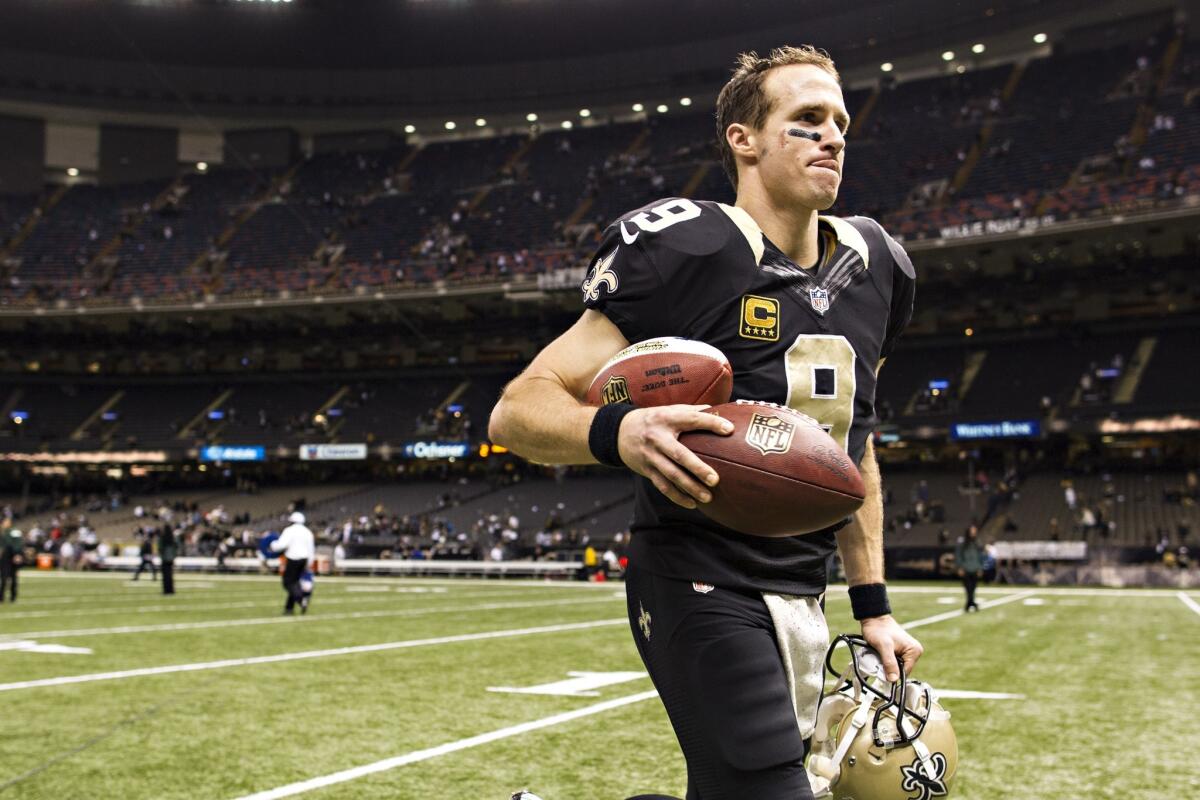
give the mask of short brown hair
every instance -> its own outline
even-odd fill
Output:
[[[762,88],[767,73],[773,68],[790,65],[808,64],[820,67],[840,82],[840,78],[833,61],[827,53],[810,45],[778,47],[763,58],[753,51],[742,53],[738,56],[737,64],[730,79],[721,90],[716,103],[716,119],[718,143],[723,167],[734,189],[738,187],[736,160],[726,138],[726,131],[732,123],[744,123],[760,129],[772,109],[771,101]]]

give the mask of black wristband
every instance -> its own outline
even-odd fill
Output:
[[[880,583],[853,586],[849,587],[849,596],[855,620],[859,620],[891,614],[886,585]]]
[[[594,417],[590,427],[588,441],[590,451],[600,464],[612,467],[621,467],[625,466],[619,454],[618,439],[620,425],[626,415],[635,410],[634,406],[627,403],[615,403],[600,407]]]

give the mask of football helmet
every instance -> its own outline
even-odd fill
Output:
[[[906,678],[901,663],[899,679],[893,683],[887,682],[879,654],[861,636],[841,635],[835,638],[826,655],[826,669],[837,680],[821,699],[807,767],[815,797],[837,800],[927,800],[948,796],[958,763],[957,743],[948,712],[941,706],[929,684]],[[842,644],[849,649],[850,663],[843,672],[834,667],[834,658]]]

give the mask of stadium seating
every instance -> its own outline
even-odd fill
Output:
[[[636,122],[582,121],[571,130],[542,130],[533,135],[475,136],[363,153],[319,153],[274,174],[226,166],[168,182],[112,187],[73,186],[11,254],[20,260],[16,282],[3,287],[0,301],[30,305],[58,298],[97,304],[150,298],[245,297],[356,291],[450,280],[475,282],[581,263],[595,239],[565,230],[568,224],[606,225],[615,216],[661,197],[682,194],[731,202],[732,193],[718,162],[710,111],[678,109]],[[1047,58],[847,91],[846,104],[857,121],[836,213],[878,216],[895,235],[917,239],[940,235],[941,230],[983,220],[1052,216],[1062,218],[1151,207],[1200,191],[1194,76],[1198,57],[1194,43],[1185,45],[1158,91],[1172,33],[1149,40],[1074,51],[1069,43]],[[11,234],[31,212],[34,197],[0,197],[0,228]],[[115,268],[93,264],[102,250],[117,259]]]

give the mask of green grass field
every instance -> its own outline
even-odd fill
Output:
[[[487,691],[489,687],[527,687],[565,680],[571,672],[642,672],[625,622],[622,584],[553,584],[495,580],[321,579],[307,617],[278,617],[283,594],[275,578],[183,576],[174,597],[161,596],[157,584],[109,575],[68,576],[25,571],[19,603],[0,605],[0,798],[146,798],[150,799],[278,797],[502,800],[512,789],[528,787],[549,800],[616,800],[651,790],[683,796],[684,768],[668,722],[645,676],[607,685],[588,697]],[[987,607],[980,615],[958,616],[960,590],[947,586],[894,586],[893,603],[899,620],[913,623],[928,652],[918,673],[939,689],[1021,694],[1022,700],[947,699],[963,752],[953,796],[965,800],[1072,800],[1200,797],[1200,773],[1194,747],[1200,710],[1200,607],[1196,593],[989,589],[980,594]],[[855,631],[844,592],[833,591],[829,604],[830,629]],[[45,652],[47,646],[91,652]]]

